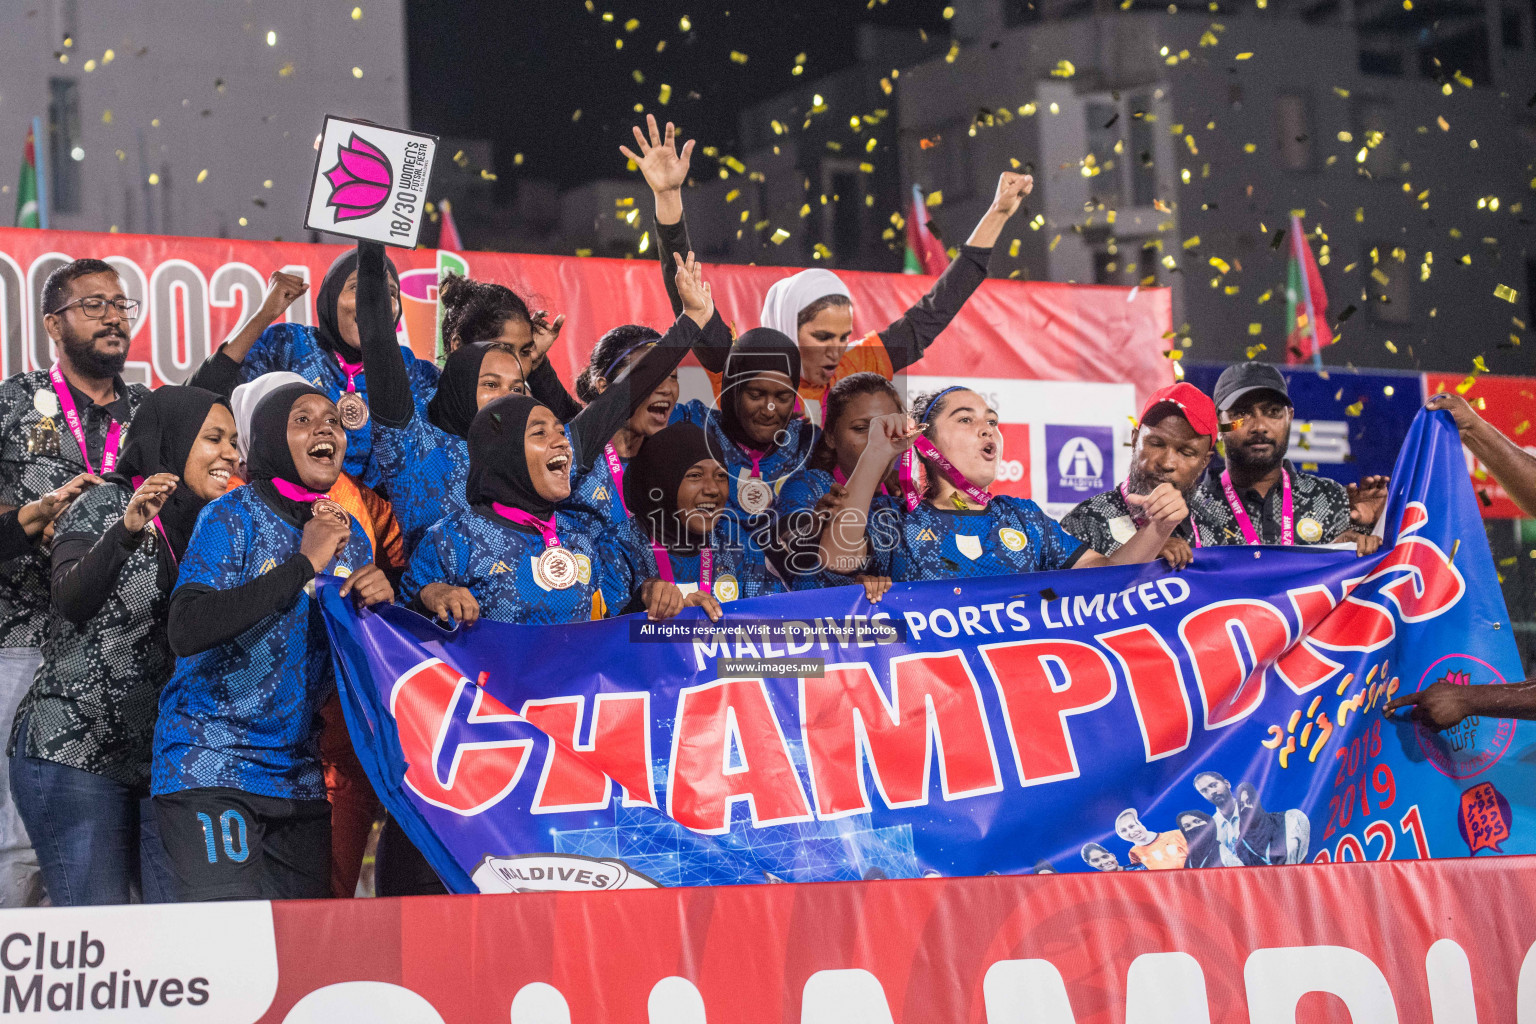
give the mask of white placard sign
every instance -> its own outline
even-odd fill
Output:
[[[305,226],[311,229],[408,248],[415,248],[427,200],[427,189],[437,142],[436,137],[327,115],[321,138]]]

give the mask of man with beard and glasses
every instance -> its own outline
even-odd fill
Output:
[[[97,483],[115,468],[128,422],[149,392],[143,385],[126,385],[120,375],[128,355],[130,331],[140,305],[126,296],[117,272],[102,260],[78,259],[61,267],[48,276],[41,295],[45,326],[59,356],[53,367],[19,373],[0,383],[0,512],[30,503],[73,482]],[[0,730],[9,739],[18,705],[33,682],[47,628],[50,596],[50,565],[40,545],[0,566]],[[0,907],[34,905],[43,896],[37,861],[12,800],[8,765],[0,758]]]
[[[1150,495],[1160,484],[1169,484],[1182,494],[1191,513],[1166,541],[1160,554],[1173,568],[1182,568],[1194,558],[1192,548],[1221,543],[1215,524],[1220,518],[1206,508],[1207,501],[1199,485],[1214,450],[1218,429],[1217,410],[1210,399],[1191,384],[1180,382],[1153,393],[1146,402],[1132,437],[1132,462],[1125,482],[1082,502],[1060,522],[1065,531],[1105,556],[1112,555],[1144,525],[1141,513],[1132,509],[1125,495]]]
[[[1207,510],[1213,512],[1219,545],[1261,544],[1302,545],[1352,543],[1361,557],[1378,549],[1381,538],[1369,533],[1386,500],[1385,481],[1365,481],[1372,493],[1367,501],[1365,486],[1353,504],[1345,486],[1326,478],[1297,471],[1286,458],[1293,413],[1285,378],[1273,367],[1256,361],[1229,366],[1219,377],[1213,393],[1224,439],[1226,466],[1219,474],[1210,474],[1202,488]]]

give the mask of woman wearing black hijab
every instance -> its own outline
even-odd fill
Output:
[[[280,272],[274,273],[262,305],[237,333],[206,360],[190,382],[226,395],[236,386],[274,371],[292,371],[311,383],[337,405],[348,442],[344,470],[366,487],[377,486],[381,478],[372,458],[371,394],[362,359],[358,320],[358,266],[364,252],[387,272],[388,334],[405,364],[405,382],[414,405],[422,410],[436,389],[439,375],[436,365],[419,359],[396,343],[394,330],[401,313],[399,274],[379,243],[359,242],[356,248],[341,252],[324,276],[315,299],[316,326],[274,321],[309,289],[302,279]]]
[[[127,904],[138,892],[146,902],[169,901],[168,879],[148,793],[152,738],[159,692],[175,666],[166,635],[168,606],[181,559],[201,509],[223,493],[238,461],[233,418],[227,402],[211,392],[191,387],[164,387],[149,394],[136,417],[116,473],[80,496],[58,521],[52,552],[52,606],[42,665],[19,710],[11,746],[11,783],[16,803],[36,848],[45,885],[54,905]]]
[[[664,601],[647,593],[653,606],[665,612],[686,605],[702,605],[714,619],[719,617],[721,603],[785,591],[783,583],[760,563],[749,560],[739,539],[723,528],[729,482],[726,472],[711,450],[703,430],[692,423],[676,423],[653,435],[629,464],[624,477],[624,501],[634,516],[634,523],[616,528],[609,536],[638,598],[641,588],[638,581],[655,580],[650,589],[670,590]]]
[[[696,399],[679,405],[674,417],[703,428],[711,451],[728,473],[730,514],[739,521],[743,533],[751,533],[759,524],[748,525],[747,521],[769,512],[786,480],[808,462],[817,433],[809,421],[795,414],[800,366],[800,350],[786,335],[770,328],[754,328],[737,337],[727,358],[718,405],[711,407]],[[763,545],[761,537],[751,537],[750,549],[760,551]]]
[[[518,349],[508,345],[467,338],[448,358],[436,391],[424,414],[411,403],[406,362],[388,324],[382,255],[362,248],[357,314],[364,360],[373,384],[374,459],[404,532],[407,553],[413,552],[431,525],[452,511],[465,511],[469,465],[466,437],[479,409],[504,396],[530,393]],[[601,393],[563,427],[572,454],[568,469],[576,480],[598,463],[609,440],[666,378],[692,346],[720,343],[729,331],[714,309],[711,293],[696,262],[678,270],[679,286],[686,299],[686,311],[641,358],[635,367]]]
[[[468,624],[482,618],[524,624],[558,624],[600,618],[627,606],[632,601],[627,579],[621,583],[603,569],[599,536],[583,532],[580,517],[557,506],[570,495],[573,448],[554,412],[528,396],[514,395],[497,399],[478,410],[468,432],[467,508],[457,509],[430,529],[412,557],[401,590],[422,612]]]
[[[311,583],[323,572],[346,578],[340,591],[367,606],[391,601],[393,594],[360,525],[325,493],[340,475],[347,442],[336,407],[324,393],[290,374],[242,385],[262,393],[252,406],[246,463],[251,482],[211,502],[200,515],[183,557],[169,611],[168,640],[179,661],[160,695],[151,778],[161,836],[174,874],[177,900],[319,898],[330,896],[330,809],[318,750],[319,712],[334,686],[329,646]],[[234,405],[245,406],[247,396],[237,390]]]

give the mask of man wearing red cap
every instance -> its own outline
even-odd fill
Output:
[[[1127,502],[1126,495],[1146,495],[1165,482],[1183,495],[1192,513],[1165,543],[1161,556],[1177,569],[1190,563],[1193,547],[1222,543],[1199,483],[1213,453],[1219,428],[1216,411],[1211,399],[1190,384],[1180,382],[1153,393],[1143,407],[1139,423],[1132,435],[1132,463],[1125,483],[1082,502],[1060,522],[1064,530],[1102,554],[1110,555],[1139,530],[1139,513]]]

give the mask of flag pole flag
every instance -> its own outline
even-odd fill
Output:
[[[929,228],[924,197],[920,186],[914,184],[912,190],[912,207],[907,226],[907,243],[904,269],[905,273],[940,275],[948,265],[949,258],[942,243]]]
[[[1317,262],[1306,239],[1300,216],[1291,217],[1292,250],[1288,268],[1287,293],[1288,312],[1287,325],[1286,360],[1288,364],[1298,364],[1310,357],[1315,369],[1322,370],[1321,349],[1334,341],[1333,334],[1325,319],[1319,320],[1319,312],[1326,318],[1327,299]]]
[[[463,244],[452,214],[451,204],[449,200],[445,198],[439,204],[441,212],[440,231],[437,248],[455,251],[462,251]]]
[[[33,117],[32,121],[34,144],[33,148],[36,172],[35,178],[38,201],[38,225],[45,230],[50,229],[49,174],[47,136],[44,132],[42,117]]]
[[[17,188],[17,199],[14,226],[24,228],[39,228],[38,180],[35,156],[35,137],[33,131],[29,129],[26,139]]]

